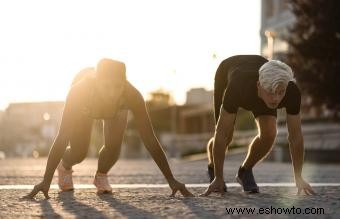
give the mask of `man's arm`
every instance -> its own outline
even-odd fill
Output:
[[[310,185],[303,180],[302,175],[302,169],[304,157],[304,144],[302,132],[301,127],[301,121],[300,114],[294,115],[287,114],[287,122],[289,147],[293,166],[295,181],[299,190],[298,192],[299,194],[302,190],[307,194],[315,194],[315,192],[311,189]]]
[[[228,146],[232,140],[234,128],[234,125],[238,108],[240,104],[239,102],[240,98],[240,94],[241,92],[239,84],[236,80],[230,80],[227,86],[222,100],[222,104],[220,108],[220,114],[215,129],[213,149],[213,154],[214,166],[215,178],[223,182],[223,166],[225,157],[225,153]]]
[[[220,179],[223,180],[223,168],[225,156],[225,154],[227,147],[230,143],[232,140],[236,115],[237,114],[231,113],[226,112],[221,106],[220,115],[217,124],[214,136],[213,152],[213,156],[214,166],[215,177]]]
[[[215,177],[213,181],[201,196],[207,196],[213,192],[218,190],[222,194],[224,194],[224,186],[223,169],[226,149],[232,140],[236,115],[235,113],[229,113],[221,107],[220,112],[220,116],[218,120],[214,135],[213,154],[214,169]]]
[[[289,147],[293,165],[295,178],[301,178],[302,168],[304,157],[304,145],[302,132],[301,127],[301,122],[300,115],[293,115],[287,114],[287,121],[288,135]]]

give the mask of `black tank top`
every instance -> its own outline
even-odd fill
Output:
[[[117,102],[114,107],[108,107],[104,105],[103,104],[100,100],[100,98],[97,98],[94,84],[95,82],[95,69],[93,68],[86,68],[82,70],[73,78],[72,85],[73,86],[78,83],[85,80],[89,85],[89,94],[85,106],[86,104],[84,111],[83,109],[83,113],[90,117],[94,119],[110,119],[114,118],[119,111],[126,109],[126,107],[123,100],[122,95]]]

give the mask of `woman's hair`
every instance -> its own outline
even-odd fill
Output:
[[[294,74],[293,73],[291,68],[286,64],[280,61],[276,60],[271,60],[263,64],[259,70],[259,81],[261,86],[266,90],[270,92],[274,92],[278,86],[278,85],[282,84],[287,85],[289,81],[291,81],[295,82]]]
[[[77,74],[72,81],[72,85],[73,85],[85,78],[90,77],[95,75],[95,69],[91,67],[88,67],[81,70],[81,71],[77,73]]]
[[[114,77],[115,78],[120,78],[124,80],[126,80],[126,68],[124,63],[122,62],[110,59],[104,58],[99,61],[96,68],[96,73],[97,77],[102,78],[110,78]]]

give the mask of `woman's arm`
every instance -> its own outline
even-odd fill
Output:
[[[73,116],[74,106],[74,99],[73,95],[70,90],[70,92],[66,100],[66,101],[63,113],[60,127],[58,133],[50,150],[44,175],[43,181],[35,186],[33,190],[25,197],[29,198],[33,198],[41,190],[47,199],[48,197],[48,192],[55,170],[59,163],[62,157],[69,142],[70,133],[71,133],[74,115]]]
[[[165,177],[167,181],[174,179],[173,175],[171,171],[165,154],[158,140],[155,135],[145,104],[144,100],[141,94],[136,90],[134,90],[133,99],[133,106],[130,108],[133,113],[137,128],[145,146]]]
[[[173,191],[172,196],[179,190],[184,196],[193,196],[185,187],[185,185],[176,181],[172,173],[170,168],[165,154],[159,142],[154,133],[152,125],[146,108],[144,100],[141,94],[135,88],[130,85],[130,90],[131,89],[129,97],[129,107],[133,113],[136,122],[137,128],[143,141],[145,146],[165,177]]]

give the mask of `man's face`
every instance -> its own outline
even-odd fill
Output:
[[[278,85],[274,92],[268,91],[261,86],[259,82],[257,82],[258,94],[259,97],[264,101],[268,108],[275,109],[277,108],[279,104],[285,96],[286,90],[287,85],[282,83]]]

